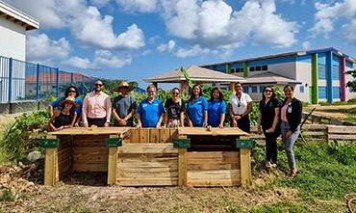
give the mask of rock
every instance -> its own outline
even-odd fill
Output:
[[[43,156],[41,153],[42,152],[37,151],[33,151],[31,152],[27,155],[27,160],[31,161],[29,162],[34,162],[44,157]]]

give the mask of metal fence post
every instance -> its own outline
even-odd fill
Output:
[[[59,72],[60,72],[58,67],[57,69],[56,67],[56,97],[60,96],[59,95]]]
[[[39,100],[40,98],[40,66],[41,65],[37,64],[36,69],[36,100]]]
[[[11,103],[12,99],[12,77],[13,71],[12,73],[13,69],[13,59],[11,58],[9,58],[9,83],[8,98],[8,102]]]

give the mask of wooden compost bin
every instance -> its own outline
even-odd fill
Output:
[[[249,185],[251,182],[251,169],[250,150],[253,146],[252,141],[240,139],[241,136],[248,136],[248,134],[236,128],[213,128],[209,131],[205,128],[196,128],[186,127],[178,129],[178,138],[176,146],[179,147],[179,170],[181,185],[198,186],[232,186]]]
[[[76,128],[64,129],[60,131],[48,133],[47,138],[42,140],[42,145],[45,149],[45,164],[44,185],[54,185],[59,181],[74,171],[81,172],[108,172],[108,184],[111,171],[107,168],[112,165],[109,164],[110,152],[112,158],[112,149],[114,149],[121,143],[121,139],[125,137],[129,130],[129,128],[112,127],[98,128],[89,128],[80,127]]]
[[[131,129],[128,137],[123,142],[122,146],[118,147],[115,152],[117,157],[112,159],[112,165],[116,165],[116,172],[111,173],[117,175],[112,178],[110,184],[116,184],[120,186],[173,186],[178,185],[178,149],[173,147],[173,141],[177,134],[177,129],[139,128],[141,129]]]

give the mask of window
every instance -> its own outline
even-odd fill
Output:
[[[335,80],[339,80],[340,78],[340,69],[339,65],[333,65],[332,74],[332,79]]]
[[[262,69],[262,67],[260,66],[256,66],[256,71],[261,71]]]
[[[333,99],[339,99],[341,96],[340,91],[340,87],[333,87]]]
[[[304,85],[302,85],[298,88],[300,89],[300,93],[304,93]]]
[[[257,93],[257,86],[252,86],[251,89],[252,89],[252,93]]]
[[[243,91],[247,93],[249,92],[249,86],[243,86]]]
[[[238,73],[242,72],[242,68],[236,68],[236,73]]]
[[[268,70],[268,66],[267,65],[263,65],[262,67],[262,71],[267,71]]]
[[[326,99],[326,87],[319,87],[319,99]]]
[[[235,73],[235,69],[233,68],[231,68],[230,71],[230,73]]]
[[[255,67],[251,67],[248,69],[252,72],[255,71]]]
[[[318,64],[318,75],[319,79],[326,79],[326,65],[322,64]]]
[[[260,88],[260,93],[263,93],[265,88],[265,86],[260,86],[259,90]]]

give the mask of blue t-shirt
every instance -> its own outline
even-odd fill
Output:
[[[151,103],[147,100],[149,99],[144,99],[139,105],[137,111],[138,114],[140,114],[142,125],[142,127],[156,127],[157,124],[161,115],[164,113],[164,108],[163,104],[160,100],[155,98]]]
[[[50,103],[50,106],[54,107],[52,108],[57,108],[61,110],[62,108],[59,104],[60,102],[65,100],[67,98],[65,97],[61,97],[59,98],[58,98],[54,101]],[[79,106],[75,108],[75,113],[76,111],[78,118],[81,115],[82,111],[82,106],[83,104],[81,99],[77,97],[76,99],[75,97],[75,102],[79,104]]]
[[[207,100],[203,97],[199,97],[199,98],[193,101],[194,102],[188,101],[187,106],[187,113],[194,126],[201,127],[203,126],[204,118],[204,111],[208,110],[208,104]]]
[[[222,100],[223,101],[219,101],[221,100],[215,101],[216,100],[209,102],[208,109],[208,124],[212,126],[213,127],[218,127],[220,123],[220,118],[221,114],[225,114],[226,110],[226,103]]]

